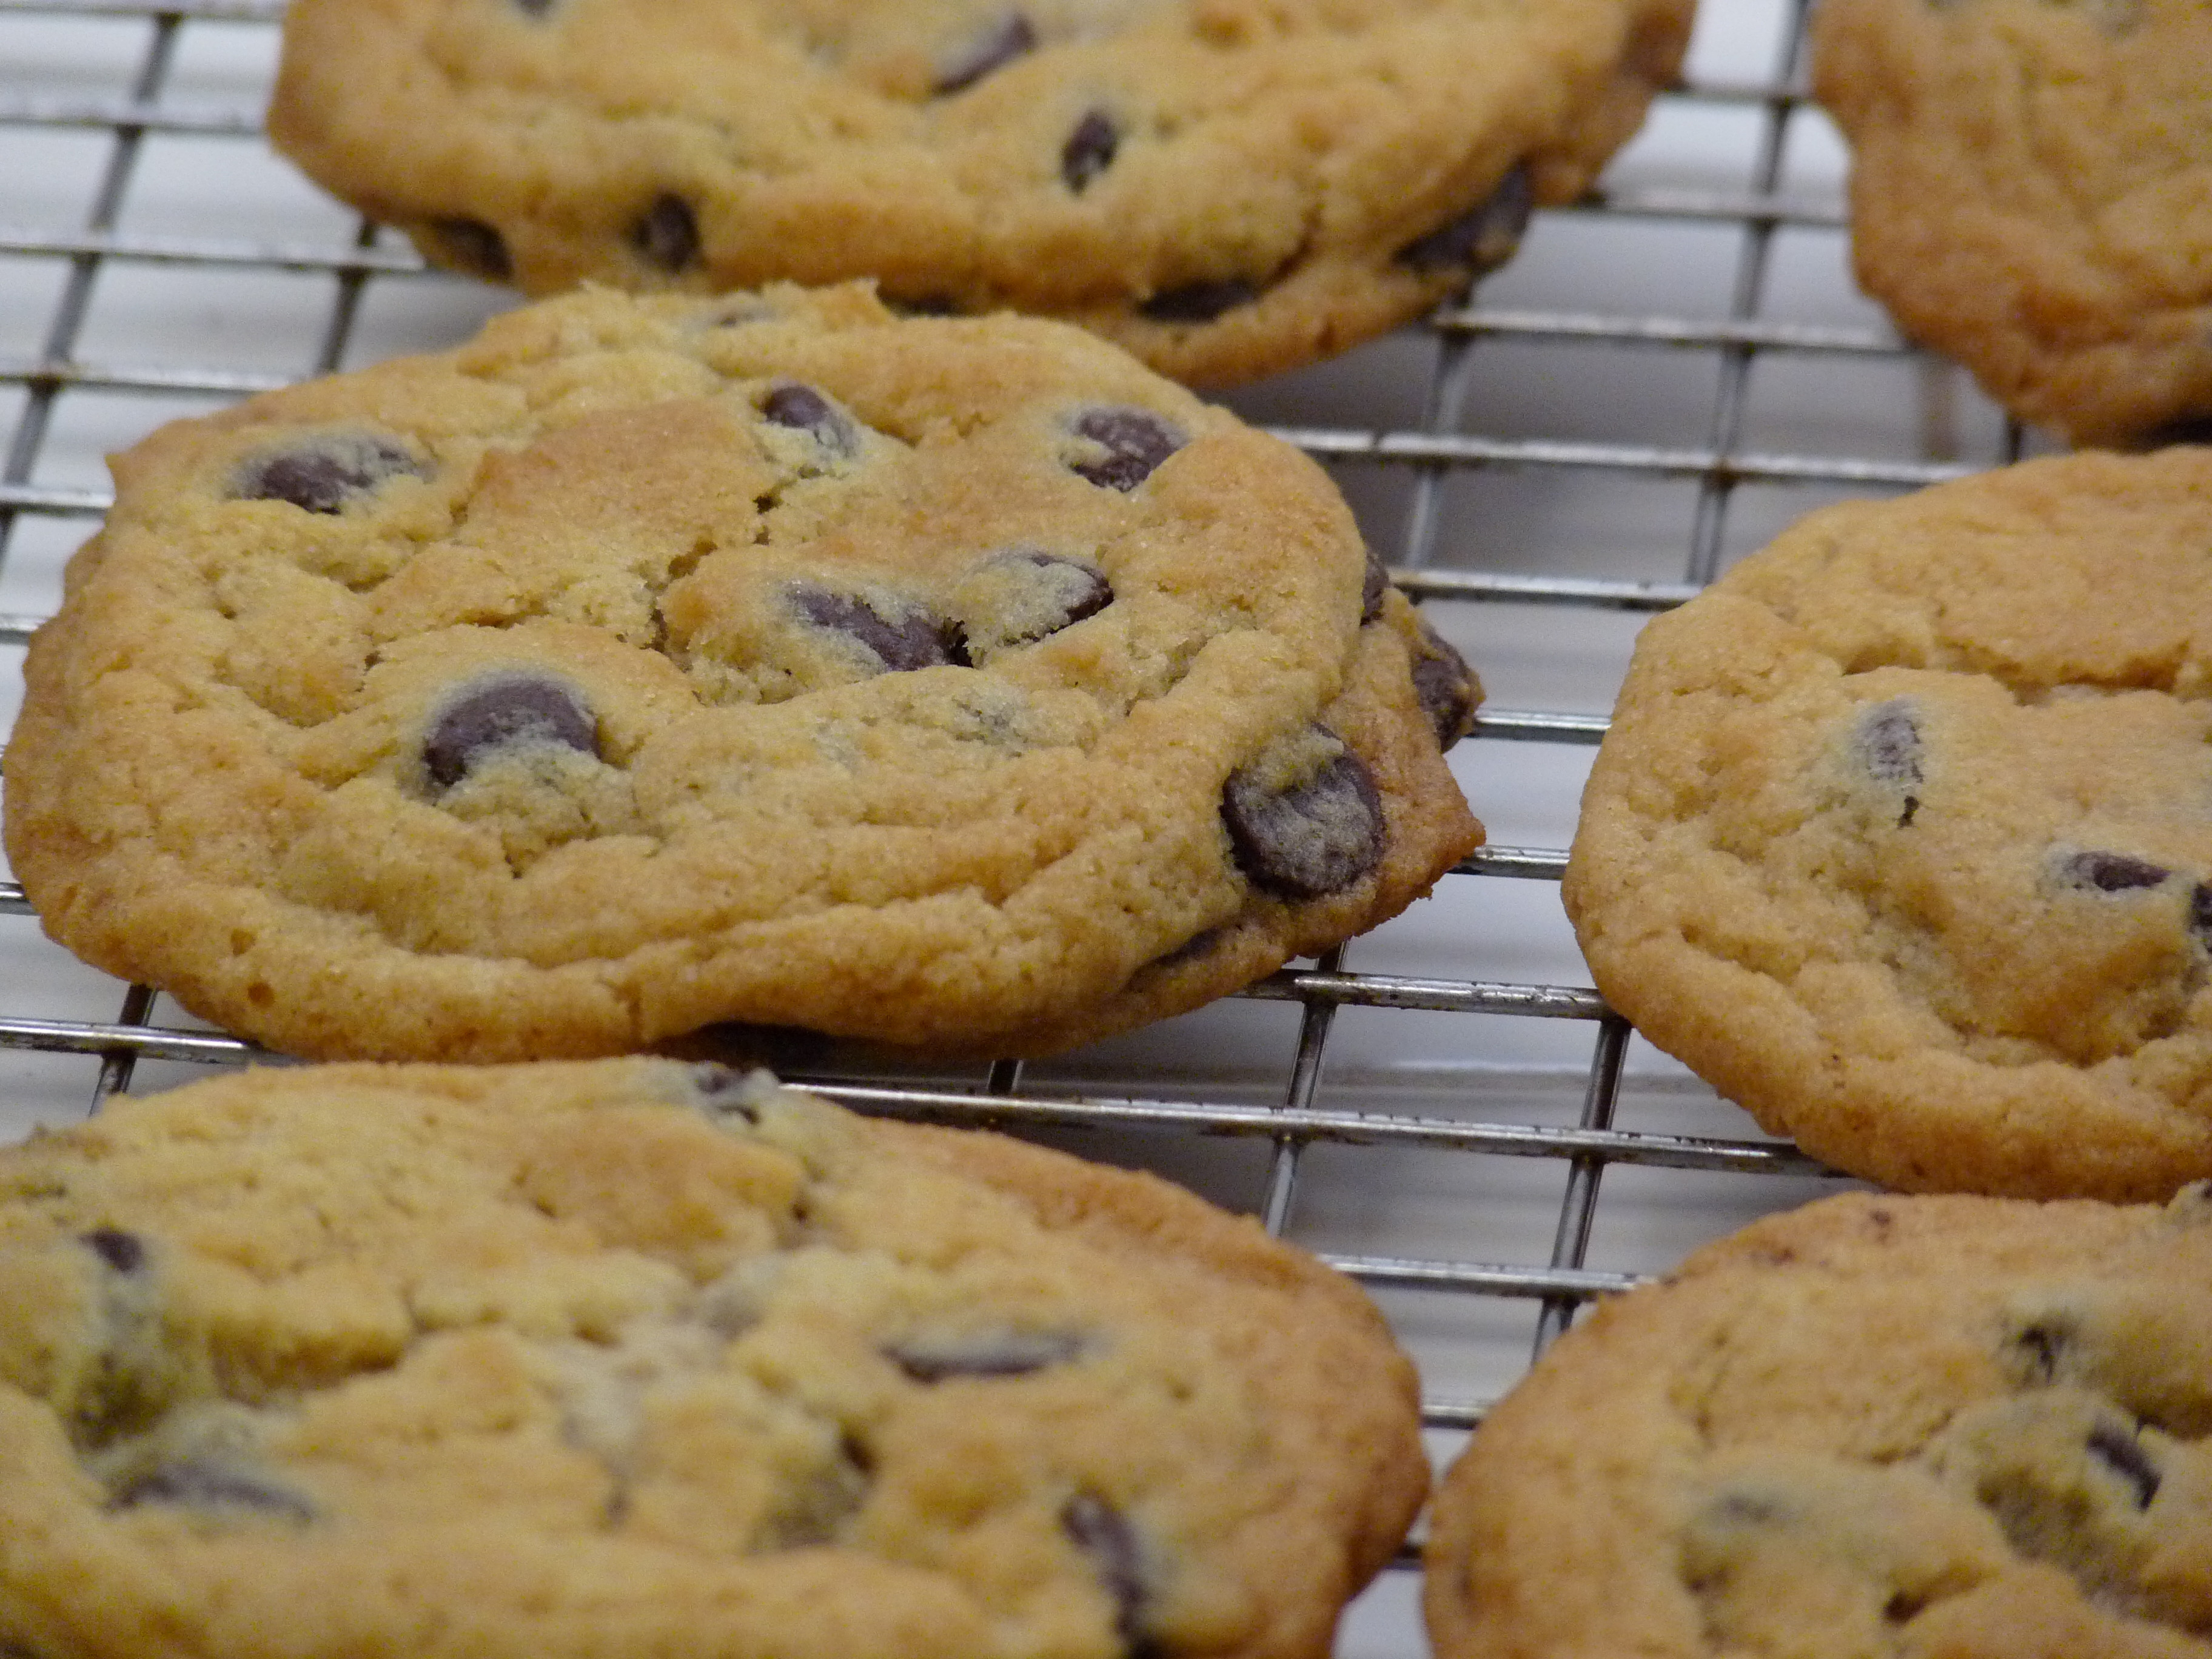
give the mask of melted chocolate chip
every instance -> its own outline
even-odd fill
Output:
[[[1035,642],[1103,611],[1115,597],[1104,573],[1087,562],[1023,547],[992,556],[964,578],[955,596],[963,623],[963,636],[967,653],[975,661],[987,661],[998,652]]]
[[[187,1459],[155,1467],[131,1479],[112,1494],[109,1507],[119,1510],[147,1504],[175,1505],[203,1510],[245,1510],[303,1523],[314,1520],[313,1507],[299,1493],[234,1468],[200,1459]]]
[[[960,660],[956,641],[945,624],[919,608],[887,618],[861,599],[802,583],[793,583],[787,591],[792,603],[808,623],[851,637],[872,653],[886,670],[899,672],[954,664]]]
[[[283,501],[309,512],[335,515],[351,500],[369,493],[391,478],[404,476],[428,478],[431,469],[394,439],[364,434],[325,434],[301,439],[291,446],[248,459],[232,477],[228,493],[233,499]]]
[[[695,213],[686,201],[672,194],[661,194],[634,225],[629,236],[630,244],[646,260],[669,272],[678,273],[693,264],[698,257],[701,245]]]
[[[933,91],[939,97],[963,90],[1037,47],[1038,38],[1030,20],[1019,12],[1012,12],[966,45],[961,51],[941,65]]]
[[[1180,430],[1149,410],[1123,405],[1089,410],[1074,418],[1070,427],[1074,434],[1104,447],[1104,456],[1070,463],[1072,471],[1091,483],[1127,492],[1133,489],[1188,441]]]
[[[2071,1340],[2071,1332],[2062,1327],[2045,1321],[2024,1327],[2011,1340],[2025,1363],[2026,1380],[2033,1384],[2048,1384],[2057,1378],[2060,1358]]]
[[[1855,734],[1858,757],[1869,776],[1876,783],[1905,791],[1899,827],[1910,825],[1920,803],[1915,789],[1923,781],[1921,736],[1911,705],[1901,697],[1871,706],[1862,712]]]
[[[2212,884],[2200,882],[2193,888],[2190,900],[2189,930],[2201,948],[2212,951]]]
[[[446,705],[434,720],[423,741],[423,766],[430,782],[439,789],[449,788],[489,756],[514,744],[557,744],[595,757],[599,752],[595,720],[568,689],[556,681],[525,672],[510,672],[483,681]]]
[[[1026,1332],[1008,1330],[988,1334],[968,1334],[949,1339],[911,1338],[884,1345],[884,1352],[910,1379],[933,1384],[950,1378],[1001,1378],[1024,1376],[1074,1360],[1085,1346],[1081,1337],[1070,1332]]]
[[[1365,764],[1340,745],[1336,753],[1302,781],[1285,787],[1264,782],[1255,767],[1232,773],[1224,789],[1222,815],[1237,863],[1255,884],[1281,897],[1305,901],[1346,890],[1371,872],[1381,862],[1383,848],[1383,820],[1379,794]]]
[[[1528,169],[1524,162],[1510,168],[1486,198],[1442,226],[1401,248],[1396,256],[1399,263],[1421,273],[1462,267],[1475,276],[1481,276],[1504,264],[1517,250],[1533,210],[1533,192]]]
[[[1417,700],[1428,716],[1441,749],[1449,749],[1469,730],[1478,698],[1476,680],[1461,654],[1423,621],[1420,627],[1426,654],[1416,659],[1412,667],[1412,678]]]
[[[1140,314],[1152,320],[1170,323],[1203,323],[1215,320],[1225,313],[1258,299],[1259,289],[1251,282],[1239,278],[1194,282],[1157,293],[1137,306]]]
[[[2148,1457],[2136,1437],[2114,1424],[2100,1424],[2090,1431],[2086,1443],[2090,1454],[2133,1485],[2136,1509],[2148,1510],[2161,1486],[2161,1474]]]
[[[1366,550],[1364,573],[1363,578],[1361,621],[1363,625],[1378,620],[1382,613],[1385,598],[1389,587],[1388,569],[1371,547]]]
[[[553,0],[512,0],[518,10],[533,20],[541,19],[549,15],[552,8]]]
[[[2167,880],[2172,872],[2162,866],[2130,855],[2100,851],[2080,851],[2059,859],[2055,868],[2059,880],[2068,886],[2112,893],[2156,887]]]
[[[110,1228],[100,1228],[82,1234],[80,1241],[94,1253],[110,1269],[119,1273],[136,1273],[144,1265],[147,1255],[145,1243],[134,1233]]]
[[[761,413],[773,423],[811,434],[824,448],[840,455],[849,456],[858,449],[857,435],[849,419],[818,392],[803,384],[789,382],[774,387],[763,400]]]
[[[500,231],[483,222],[467,217],[449,217],[431,222],[429,231],[447,261],[492,281],[510,281],[514,273],[510,255]]]
[[[708,1110],[757,1125],[760,1116],[750,1098],[754,1086],[752,1073],[718,1062],[707,1061],[696,1064],[691,1067],[692,1084],[702,1105]]]
[[[1063,1505],[1060,1518],[1064,1532],[1091,1559],[1101,1585],[1115,1607],[1115,1632],[1133,1656],[1156,1655],[1160,1650],[1142,1631],[1148,1597],[1139,1540],[1127,1518],[1104,1500],[1089,1492],[1078,1492]]]
[[[1060,156],[1060,173],[1070,191],[1079,194],[1112,164],[1117,154],[1121,136],[1117,125],[1107,112],[1096,109],[1087,112],[1078,123],[1063,146]]]

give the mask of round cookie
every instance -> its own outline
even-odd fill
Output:
[[[2212,1170],[2212,450],[2176,447],[2147,458],[2086,453],[1987,473],[1892,501],[1852,503],[1814,514],[1642,635],[1583,799],[1564,894],[1597,988],[1641,1030],[1773,1129],[1839,1168],[1898,1187],[2039,1196],[2161,1197]]]
[[[544,295],[589,280],[626,288],[714,289],[872,277],[904,307],[976,313],[1007,307],[1088,325],[1181,380],[1225,385],[1333,354],[1417,315],[1510,255],[1533,204],[1571,202],[1639,124],[1654,90],[1674,78],[1690,26],[1688,0],[304,0],[290,8],[269,130],[276,144],[324,187],[411,235],[429,259]]]
[[[1814,91],[1844,131],[1851,149],[1852,253],[1859,282],[1916,341],[1961,361],[2012,413],[2081,443],[2136,448],[2212,432],[2212,12],[2197,0],[1823,0],[1814,15]]]
[[[1842,1196],[1765,1220],[1699,1252],[1664,1280],[1607,1304],[1562,1338],[1486,1419],[1443,1482],[1431,1513],[1424,1600],[1437,1659],[1577,1659],[1790,1655],[1792,1659],[2206,1659],[2212,1644],[2212,1200],[2198,1186],[2162,1207],[1972,1198]]]
[[[88,1124],[0,1154],[0,1651],[40,1659],[121,1659],[152,1652],[293,1658],[672,1655],[703,1659],[1106,1659],[1150,1654],[1323,1659],[1342,1603],[1391,1556],[1427,1486],[1412,1367],[1352,1282],[1173,1186],[984,1134],[868,1121],[753,1075],[659,1060],[517,1066],[268,1068],[115,1106]]]
[[[49,933],[88,959],[283,1051],[328,1058],[498,1060],[620,1053],[723,1021],[793,1026],[950,1052],[1030,1052],[1178,1012],[1396,914],[1480,840],[1440,750],[1469,723],[1475,684],[1366,556],[1348,510],[1317,466],[1075,328],[1032,319],[896,319],[858,286],[707,301],[592,291],[503,316],[467,348],[292,388],[159,432],[117,461],[117,506],[70,569],[64,606],[33,641],[6,784],[9,857]]]

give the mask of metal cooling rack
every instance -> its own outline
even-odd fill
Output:
[[[1665,1267],[1705,1239],[1832,1187],[1834,1180],[1638,1040],[1590,990],[1556,896],[1577,794],[1637,627],[1818,503],[1917,487],[2019,456],[2023,436],[1952,371],[1910,352],[1849,283],[1838,141],[1801,92],[1804,0],[1705,0],[1686,79],[1583,204],[1540,215],[1519,258],[1425,325],[1227,399],[1328,465],[1404,586],[1486,677],[1492,699],[1453,763],[1493,840],[1408,915],[1315,963],[1286,969],[1236,1000],[1060,1060],[921,1076],[871,1072],[825,1048],[793,1073],[867,1110],[1008,1128],[1095,1157],[1157,1169],[1306,1244],[1370,1286],[1422,1365],[1432,1449],[1440,1461],[1581,1304]],[[272,0],[0,0],[0,716],[13,719],[21,642],[58,600],[60,565],[108,502],[101,458],[161,422],[314,374],[458,342],[511,297],[424,268],[403,240],[352,218],[269,154],[259,131],[281,7]],[[143,990],[105,979],[43,940],[15,884],[0,882],[0,1139],[81,1116],[119,1088],[155,1089],[258,1055]],[[1339,1646],[1345,1656],[1420,1654],[1413,1571],[1399,1571],[1355,1606]]]

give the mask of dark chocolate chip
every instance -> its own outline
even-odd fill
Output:
[[[2081,851],[2065,856],[2057,862],[2057,877],[2066,885],[2111,893],[2156,887],[2166,881],[2172,873],[2163,866],[2125,854],[2099,851]]]
[[[1383,820],[1379,794],[1365,764],[1342,748],[1302,781],[1285,787],[1270,787],[1249,767],[1232,774],[1224,786],[1221,811],[1237,865],[1256,886],[1283,897],[1302,901],[1342,891],[1370,873],[1381,862],[1383,848]]]
[[[702,1104],[713,1112],[740,1118],[747,1123],[758,1124],[759,1114],[748,1100],[751,1073],[718,1062],[708,1061],[696,1063],[691,1068],[692,1084]]]
[[[2189,929],[2201,947],[2212,952],[2212,885],[2200,881],[2192,890],[2190,902]]]
[[[2147,1510],[2161,1486],[2161,1474],[2148,1457],[2136,1436],[2114,1424],[2100,1424],[2088,1434],[2087,1444],[2091,1454],[2133,1485],[2136,1508]]]
[[[1013,11],[965,45],[957,53],[939,65],[933,92],[940,97],[962,91],[1016,59],[1036,49],[1039,41],[1034,27],[1025,15]]]
[[[698,258],[701,245],[695,213],[688,203],[674,194],[661,194],[634,225],[629,238],[633,247],[649,262],[671,273],[683,272]]]
[[[909,1378],[932,1384],[951,1378],[999,1378],[1024,1376],[1074,1360],[1085,1345],[1075,1333],[1006,1331],[947,1338],[915,1337],[885,1344],[883,1351]]]
[[[1459,652],[1422,621],[1422,640],[1428,653],[1418,659],[1412,666],[1412,678],[1417,700],[1428,716],[1441,749],[1449,749],[1468,731],[1477,702],[1476,680]]]
[[[967,612],[969,648],[984,656],[1042,639],[1104,611],[1115,596],[1105,574],[1087,562],[1023,547],[992,556],[977,571],[988,613]]]
[[[1078,123],[1063,146],[1060,157],[1060,173],[1070,191],[1079,193],[1112,164],[1117,154],[1121,136],[1116,124],[1106,112],[1094,109],[1086,112]]]
[[[809,433],[825,448],[841,455],[851,455],[858,449],[857,435],[849,419],[818,392],[801,383],[787,382],[774,387],[762,401],[762,416],[775,424]]]
[[[552,8],[553,0],[513,0],[518,10],[534,20],[541,19],[549,15]]]
[[[483,222],[467,217],[448,217],[431,222],[429,233],[448,261],[488,279],[503,282],[511,280],[514,273],[511,258],[505,241],[497,229]]]
[[[1385,598],[1390,584],[1387,568],[1377,554],[1370,547],[1366,550],[1364,571],[1363,578],[1361,620],[1362,625],[1378,620],[1382,613]]]
[[[1876,783],[1905,791],[1899,826],[1905,827],[1911,823],[1920,803],[1914,788],[1923,781],[1922,741],[1911,704],[1901,697],[1869,707],[1861,713],[1855,737],[1860,758],[1868,774]]]
[[[111,1269],[120,1273],[136,1273],[144,1265],[148,1255],[144,1242],[134,1233],[111,1228],[100,1228],[81,1235],[81,1242],[94,1252]]]
[[[1474,206],[1398,250],[1397,262],[1422,273],[1461,267],[1479,276],[1503,264],[1518,248],[1533,210],[1533,194],[1529,171],[1523,162],[1509,170],[1486,198]]]
[[[132,1477],[112,1494],[109,1507],[120,1510],[148,1504],[177,1505],[203,1510],[246,1510],[304,1523],[315,1519],[313,1506],[298,1492],[217,1462],[187,1458],[157,1467]]]
[[[2044,1385],[2054,1381],[2057,1374],[2060,1358],[2070,1340],[2070,1331],[2049,1322],[2039,1322],[2024,1328],[2011,1340],[2027,1361],[2027,1381]]]
[[[252,458],[240,465],[231,482],[228,491],[233,499],[283,501],[313,513],[335,514],[351,501],[396,477],[428,477],[431,468],[395,440],[374,434],[327,434],[301,439],[294,445]]]
[[[1115,1631],[1132,1656],[1157,1655],[1161,1650],[1142,1630],[1148,1601],[1140,1543],[1133,1527],[1118,1510],[1092,1493],[1079,1492],[1064,1504],[1059,1518],[1065,1534],[1091,1561],[1101,1584],[1115,1607]]]
[[[874,655],[886,670],[899,672],[954,664],[958,660],[955,639],[947,626],[919,607],[887,618],[861,599],[802,583],[793,583],[787,591],[792,603],[808,623],[854,638]]]
[[[1197,282],[1164,290],[1139,303],[1139,313],[1152,320],[1168,323],[1211,323],[1229,311],[1257,300],[1260,289],[1253,283],[1241,277]]]
[[[488,756],[514,744],[556,744],[594,757],[599,753],[595,720],[567,687],[549,678],[522,672],[508,672],[477,684],[441,709],[423,741],[423,764],[429,781],[441,790],[453,786]]]
[[[1152,412],[1134,407],[1115,406],[1089,410],[1074,418],[1070,428],[1076,435],[1104,447],[1104,456],[1071,462],[1071,469],[1079,476],[1097,485],[1127,492],[1133,489],[1188,440],[1179,429]]]

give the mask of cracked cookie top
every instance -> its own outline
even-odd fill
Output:
[[[1484,1423],[1438,1491],[1428,1548],[1426,1608],[1439,1659],[1480,1655],[1845,1656],[1937,1654],[2032,1659],[2202,1659],[2212,1648],[2212,1196],[2199,1184],[2163,1206],[1851,1194],[1765,1220],[1698,1253],[1663,1280],[1604,1305],[1563,1337]]]
[[[37,1656],[187,1653],[577,1656],[656,1652],[822,1659],[1108,1659],[1175,1654],[1322,1659],[1341,1604],[1391,1554],[1426,1486],[1411,1368],[1360,1291],[1309,1258],[1164,1182],[981,1134],[863,1121],[767,1077],[657,1060],[520,1066],[266,1068],[113,1106],[87,1125],[0,1154],[0,1650]]]
[[[724,289],[875,277],[891,300],[914,310],[1049,313],[1097,329],[1181,380],[1225,384],[1334,353],[1413,316],[1510,256],[1533,205],[1575,199],[1677,70],[1690,23],[1685,0],[305,0],[289,9],[270,129],[276,143],[325,187],[409,233],[433,261],[546,295],[587,280],[631,288]]]
[[[320,1057],[501,1060],[620,1052],[731,1021],[975,1053],[1050,1048],[1189,1007],[1398,912],[1480,837],[1443,760],[1479,695],[1463,662],[1380,577],[1340,496],[1314,465],[1074,328],[1024,319],[900,319],[852,286],[705,301],[592,292],[513,313],[462,349],[296,387],[161,431],[117,462],[118,502],[32,648],[6,791],[9,855],[49,932],[84,957],[279,1049]]]
[[[1583,801],[1565,896],[1598,988],[1645,1033],[1774,1129],[1844,1169],[1899,1187],[2040,1196],[2160,1197],[2212,1171],[2212,450],[2178,448],[2143,459],[2092,454],[2030,463],[1887,501],[1816,513],[1642,635]]]
[[[2011,412],[2081,443],[2139,448],[2212,434],[2212,12],[2197,0],[1823,0],[1814,16],[1812,70],[1815,91],[1850,142],[1852,256],[1859,282],[1917,342],[1960,360]]]

